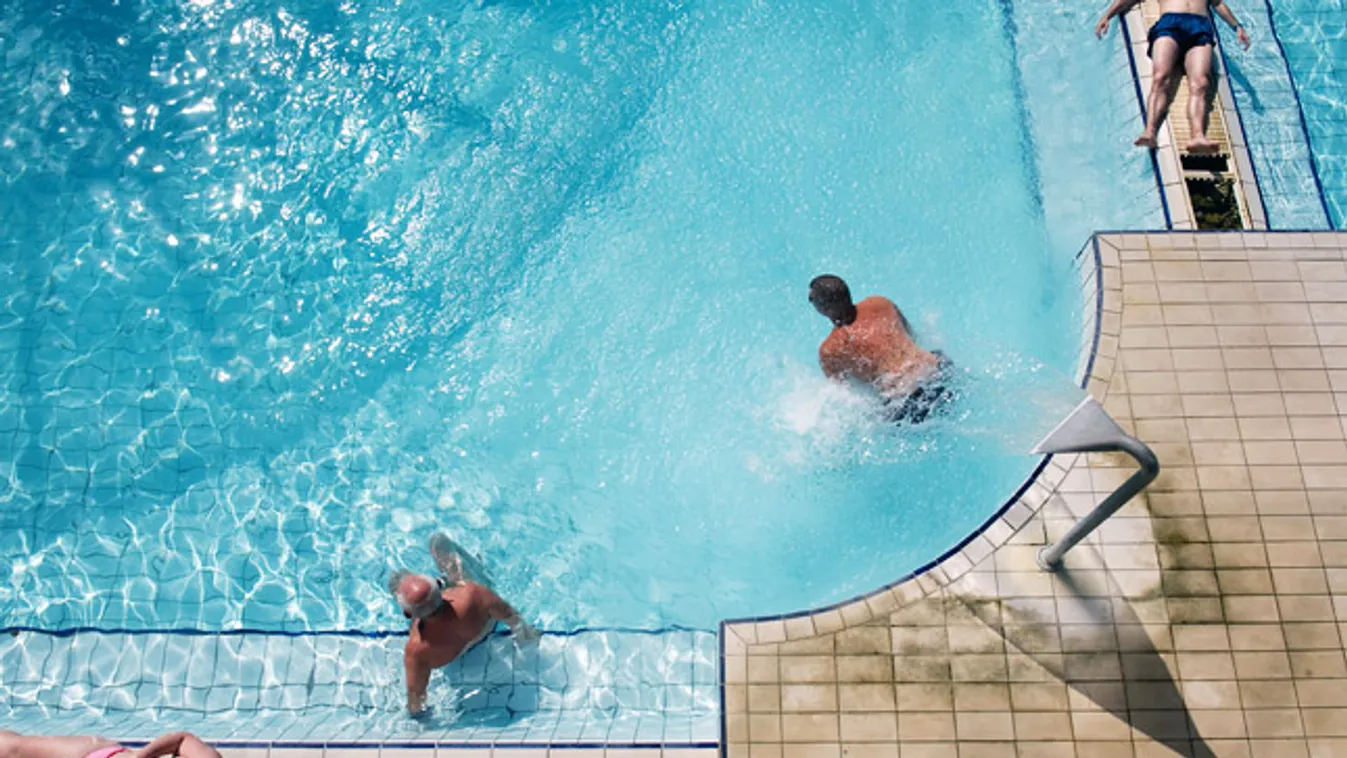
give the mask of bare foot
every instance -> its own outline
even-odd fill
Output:
[[[1209,154],[1216,153],[1220,148],[1219,144],[1207,137],[1194,137],[1188,144],[1186,150],[1191,154]]]
[[[1133,142],[1135,146],[1155,149],[1157,145],[1155,134],[1144,133]]]

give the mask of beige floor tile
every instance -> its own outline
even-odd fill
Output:
[[[1241,707],[1241,697],[1237,681],[1186,681],[1181,684],[1182,696],[1180,703],[1175,703],[1174,707],[1185,706],[1196,709],[1237,709]],[[1128,698],[1134,709],[1139,707],[1136,703],[1166,702],[1165,698],[1158,696],[1141,700]]]
[[[895,688],[896,694],[896,707],[898,711],[949,711],[953,709],[953,686],[948,683],[921,683],[917,684],[897,684]]]
[[[748,737],[753,743],[770,742],[782,742],[782,726],[780,714],[772,714],[749,714],[748,719]]]
[[[1290,708],[1286,709],[1266,709],[1250,710],[1244,713],[1249,739],[1269,739],[1302,737],[1305,733],[1298,709]]]
[[[891,654],[890,634],[888,626],[864,626],[848,628],[836,634],[836,649],[838,654]]]
[[[1312,737],[1347,737],[1347,709],[1339,708],[1307,708],[1300,711],[1303,727],[1306,735]]]
[[[1004,711],[1010,709],[1010,688],[1007,684],[993,683],[955,683],[953,689],[954,709],[960,711]]]
[[[1234,662],[1230,653],[1206,653],[1178,652],[1177,657],[1178,668],[1181,676],[1187,680],[1228,680],[1235,678]]]
[[[1064,712],[1017,712],[1013,714],[1014,726],[1014,733],[1017,740],[1026,741],[1054,741],[1071,740],[1073,736],[1070,715]]]
[[[774,683],[780,680],[778,661],[777,657],[750,656],[747,660],[748,683]]]
[[[1012,706],[1015,711],[1065,711],[1068,705],[1067,688],[1065,684],[1058,682],[1044,682],[1040,683],[1018,683],[1010,688]]]
[[[1071,716],[1073,731],[1077,740],[1085,742],[1094,741],[1130,740],[1130,727],[1126,722],[1107,712],[1093,713],[1073,712]]]
[[[838,684],[837,689],[838,703],[843,711],[852,712],[879,711],[892,711],[895,707],[895,688],[887,684]]]
[[[1307,741],[1311,758],[1347,758],[1347,739],[1335,738],[1312,738]]]
[[[1207,755],[1211,758],[1251,758],[1251,746],[1247,740],[1212,739],[1194,741],[1193,755]],[[1203,750],[1207,752],[1199,752]]]
[[[1035,742],[1021,739],[1018,743],[1018,758],[1079,758],[1075,743],[1070,741]]]
[[[959,746],[959,758],[1016,758],[1016,748],[1014,742],[961,742]]]
[[[836,657],[837,681],[842,682],[873,683],[892,682],[894,678],[894,660],[891,656],[883,655],[845,655]]]
[[[900,758],[958,758],[958,745],[953,742],[909,742],[905,741],[899,743]]]
[[[956,738],[954,714],[950,712],[934,713],[898,713],[898,724],[900,741],[952,741]],[[900,753],[906,753],[900,747]]]
[[[899,758],[899,746],[897,742],[885,743],[852,743],[843,741],[841,747],[844,758]]]
[[[955,711],[956,731],[960,741],[1008,741],[1014,739],[1014,723],[1010,712],[965,712]]]
[[[794,712],[836,711],[838,707],[838,685],[810,685],[782,684],[781,689],[781,703],[782,711],[787,713]]]
[[[783,743],[813,743],[835,741],[839,739],[839,719],[836,713],[824,714],[820,713],[798,714],[787,713],[781,716],[781,731]]]
[[[835,660],[832,656],[781,656],[779,668],[781,681],[792,683],[813,683],[837,681],[837,672]]]
[[[1008,681],[1007,660],[1005,654],[963,654],[952,658],[949,662],[952,679],[957,682],[1001,682]]]
[[[1310,679],[1317,678],[1339,678],[1347,677],[1347,666],[1344,662],[1342,650],[1301,650],[1289,652],[1289,656],[1292,673],[1296,678]]]
[[[893,653],[899,655],[922,655],[943,654],[949,650],[949,630],[944,626],[896,626],[891,628],[892,648]]]
[[[897,714],[890,712],[884,713],[841,713],[840,718],[841,739],[845,742],[896,742],[898,737],[897,722]]]
[[[768,685],[747,685],[747,709],[751,712],[781,712],[781,690],[779,685],[775,684]],[[727,698],[727,708],[729,705],[729,686],[726,690]],[[741,709],[729,708],[732,710],[743,710]]]
[[[840,758],[840,745],[835,743],[794,744],[782,744],[782,758]]]

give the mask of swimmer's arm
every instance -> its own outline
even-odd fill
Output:
[[[819,362],[822,370],[827,378],[840,381],[846,379],[847,373],[845,362],[839,357],[820,351]]]
[[[909,337],[915,337],[915,334],[909,322],[901,310],[895,304],[894,307],[899,322]]]
[[[407,705],[409,713],[413,716],[417,716],[423,713],[425,709],[426,694],[431,673],[430,669],[418,661],[409,653],[404,653],[404,661],[406,673],[407,695]]]
[[[505,623],[510,629],[513,636],[520,642],[528,642],[537,639],[539,635],[538,631],[526,622],[514,608],[492,591],[492,599],[487,608],[487,612],[490,618]]]
[[[1237,32],[1237,39],[1247,51],[1250,45],[1250,40],[1246,31],[1239,22],[1224,0],[1209,0],[1212,8],[1231,28]]]
[[[1120,16],[1125,13],[1140,2],[1140,0],[1113,0],[1103,16],[1098,23],[1096,27],[1097,37],[1101,37],[1107,32],[1109,22],[1112,18]]]
[[[206,744],[192,734],[183,731],[164,735],[151,742],[145,747],[136,752],[136,758],[156,758],[169,755],[180,756],[184,758],[220,758],[220,754],[212,747]]]

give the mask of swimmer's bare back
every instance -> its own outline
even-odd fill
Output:
[[[913,340],[904,318],[894,303],[886,298],[874,296],[856,303],[856,319],[848,325],[835,327],[820,347],[819,358],[824,373],[831,378],[849,378],[875,386],[881,393],[899,395],[910,391],[913,386],[936,372],[939,364],[937,356],[918,347]]]

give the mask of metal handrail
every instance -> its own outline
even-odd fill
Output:
[[[1035,454],[1056,453],[1125,452],[1137,461],[1141,468],[1081,519],[1057,543],[1046,546],[1037,553],[1037,561],[1043,570],[1051,572],[1060,568],[1065,554],[1158,477],[1160,466],[1154,452],[1143,442],[1125,432],[1094,399],[1086,397],[1034,450]]]

